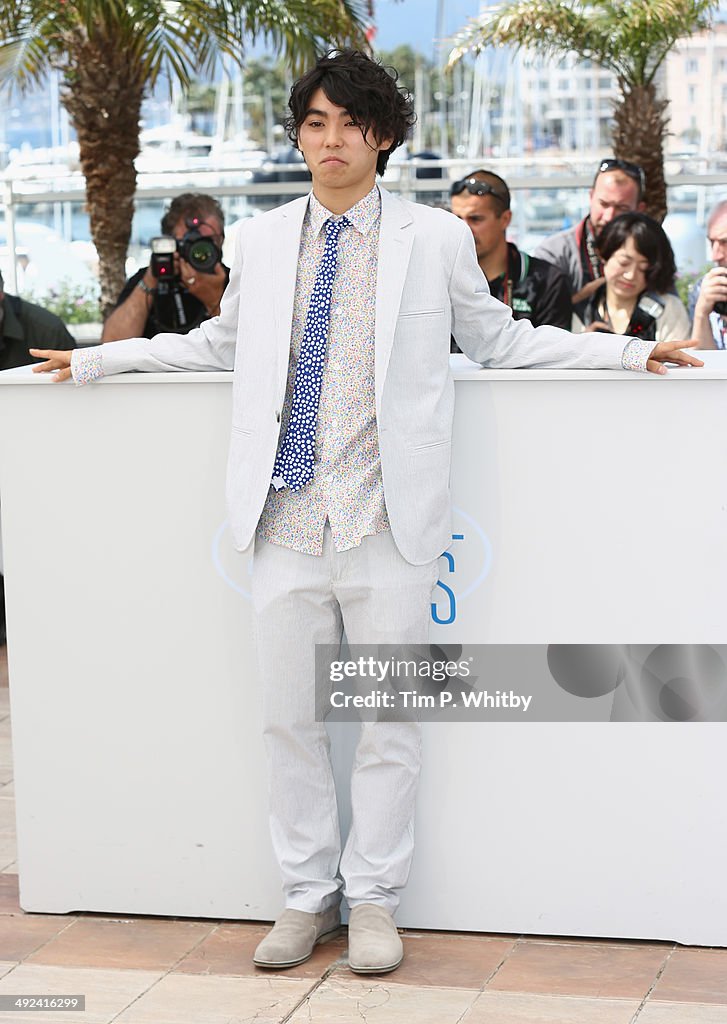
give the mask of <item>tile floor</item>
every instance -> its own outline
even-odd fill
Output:
[[[58,915],[24,914],[18,903],[10,730],[5,649],[0,652],[0,994],[85,994],[86,1012],[35,1012],[25,1019],[18,1012],[0,1009],[0,1024],[17,1024],[22,1018],[38,1024],[112,1024],[400,1024],[727,1024],[727,950],[685,948],[666,943],[538,938],[523,936],[406,932],[404,965],[393,975],[360,979],[347,971],[345,937],[317,949],[312,959],[302,967],[280,974],[258,971],[251,965],[250,954],[266,927],[257,923],[177,919],[111,917],[87,914]]]

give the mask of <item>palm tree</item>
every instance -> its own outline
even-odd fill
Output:
[[[573,52],[616,74],[621,96],[614,109],[613,143],[615,156],[638,163],[645,170],[647,186],[645,198],[648,212],[661,222],[667,211],[663,150],[668,124],[667,101],[659,96],[655,82],[657,72],[677,40],[710,27],[712,12],[720,5],[718,0],[573,0],[516,0],[488,9],[466,26],[455,38],[449,65],[455,64],[468,51],[478,52],[486,46],[513,45],[527,47],[544,56],[551,57]]]
[[[266,37],[296,71],[332,43],[366,47],[365,20],[370,8],[362,0],[123,0],[0,0],[0,82],[11,78],[24,87],[41,81],[50,67],[61,71],[62,99],[78,137],[92,236],[98,253],[102,311],[111,309],[125,278],[124,268],[133,214],[136,177],[134,162],[139,152],[139,125],[142,100],[162,75],[188,88],[194,73],[209,74],[222,54],[242,64],[245,38]]]

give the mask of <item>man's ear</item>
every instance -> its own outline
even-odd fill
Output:
[[[501,219],[506,230],[507,230],[511,222],[512,218],[512,210],[508,209],[502,212]]]

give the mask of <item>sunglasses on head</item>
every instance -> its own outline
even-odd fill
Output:
[[[471,195],[480,196],[491,195],[503,203],[506,209],[509,209],[509,199],[489,183],[473,178],[467,178],[454,182],[451,186],[450,193],[452,197],[460,194],[466,189]]]
[[[640,166],[632,162],[616,158],[610,158],[602,161],[598,169],[597,176],[602,173],[615,170],[620,170],[639,184],[641,191],[645,191],[646,183],[644,171]]]

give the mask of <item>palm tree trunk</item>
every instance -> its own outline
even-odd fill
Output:
[[[78,40],[69,52],[73,55],[73,65],[64,67],[64,85],[62,100],[78,136],[81,168],[85,178],[91,235],[98,252],[102,315],[106,316],[114,306],[126,278],[125,265],[133,215],[136,180],[134,161],[139,151],[139,124],[141,104],[144,92],[144,75],[133,76],[129,67],[129,57],[121,48],[97,38]]]
[[[630,86],[621,79],[619,83],[623,99],[615,106],[613,135],[614,155],[619,158],[635,162],[643,168],[646,178],[645,200],[647,213],[661,224],[667,212],[667,204],[663,149],[668,125],[667,100],[657,97],[655,86]]]

